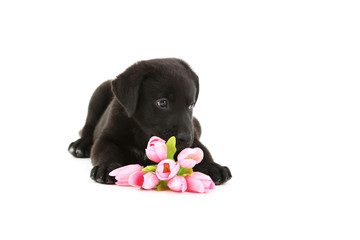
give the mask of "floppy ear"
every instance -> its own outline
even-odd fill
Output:
[[[195,84],[196,90],[195,102],[197,101],[199,93],[199,77],[197,75],[192,69],[189,64],[184,61],[180,59],[177,59],[185,68],[188,72]]]
[[[125,109],[128,117],[132,117],[136,109],[139,93],[140,87],[145,74],[144,70],[141,63],[136,63],[127,69],[115,79],[112,82],[112,90],[115,96],[119,102]]]
[[[199,80],[198,76],[194,73],[195,74],[194,83],[195,81],[196,91],[195,101],[196,103],[198,98],[199,92]]]

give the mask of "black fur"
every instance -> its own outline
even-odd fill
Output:
[[[197,76],[184,61],[177,59],[153,59],[155,60],[142,61],[133,65],[115,79],[104,82],[96,90],[90,100],[86,122],[80,133],[81,138],[69,145],[69,152],[76,157],[90,157],[94,166],[91,172],[91,178],[99,183],[114,184],[115,178],[108,176],[109,172],[118,167],[136,163],[145,166],[153,163],[145,156],[145,149],[151,136],[157,136],[166,140],[172,136],[176,136],[178,152],[187,147],[200,147],[204,152],[204,158],[201,163],[195,166],[194,170],[208,174],[216,184],[222,184],[231,178],[230,170],[214,162],[208,150],[199,140],[201,133],[201,128],[197,119],[192,116],[192,110],[188,107],[196,102],[199,92],[199,81]],[[168,107],[163,109],[156,105],[157,99],[166,99],[169,103]]]

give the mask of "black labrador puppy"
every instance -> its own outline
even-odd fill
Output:
[[[201,163],[194,167],[194,171],[199,171],[209,175],[216,184],[221,184],[231,179],[231,173],[229,169],[214,162],[209,151],[199,140],[201,133],[201,128],[199,123],[192,113],[199,94],[199,82],[198,77],[184,61],[177,59],[155,59],[146,61],[141,61],[133,65],[115,79],[104,82],[96,90],[90,100],[86,122],[80,133],[81,138],[70,144],[68,151],[74,156],[79,158],[91,157],[93,168],[91,172],[91,178],[99,183],[114,184],[116,178],[109,176],[109,172],[116,168],[130,164],[139,164],[143,166],[155,164],[145,156],[145,148],[150,137],[157,136],[165,140],[175,135],[177,141],[176,145],[178,152],[187,147],[200,147],[204,152],[204,157]]]

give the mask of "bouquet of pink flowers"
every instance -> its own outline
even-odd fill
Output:
[[[178,154],[177,161],[174,160],[174,156],[176,152],[176,141],[175,137],[172,137],[167,141],[155,136],[150,138],[146,150],[146,154],[148,158],[158,164],[153,165],[149,165],[145,167],[135,164],[129,165],[115,169],[109,173],[110,176],[114,176],[117,181],[115,184],[121,186],[131,186],[140,187],[143,189],[150,189],[165,190],[170,189],[177,192],[183,192],[187,191],[199,193],[204,193],[213,190],[215,185],[209,176],[200,172],[193,172],[193,167],[202,161],[203,157],[203,151],[199,148],[187,148],[183,150]]]

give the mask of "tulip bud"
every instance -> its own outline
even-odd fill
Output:
[[[204,155],[203,151],[199,148],[186,148],[180,152],[177,158],[182,168],[193,168],[194,166],[202,161]]]
[[[211,178],[207,175],[200,172],[195,172],[191,175],[186,176],[187,185],[188,187],[188,191],[192,192],[201,193],[207,192],[213,190],[215,187],[215,185]]]
[[[174,161],[170,159],[167,159],[163,160],[159,163],[155,172],[157,177],[161,180],[166,181],[174,177],[179,171],[180,167],[179,163],[177,163]]]
[[[129,179],[129,184],[133,186],[141,187],[145,189],[151,189],[155,188],[158,183],[159,183],[159,179],[157,178],[155,174],[150,172],[146,173],[142,171],[140,171],[132,174]]]
[[[187,183],[184,177],[182,176],[176,176],[169,180],[167,186],[172,190],[178,192],[185,192],[187,189]]]
[[[132,164],[130,165],[126,165],[126,166],[115,169],[109,173],[110,176],[114,176],[117,181],[115,184],[121,186],[128,186],[129,184],[129,179],[130,175],[134,173],[134,172],[141,171],[143,167],[138,164]]]
[[[158,163],[159,162],[162,160],[166,159],[167,155],[167,147],[165,142],[163,139],[156,137],[151,137],[145,150],[147,157],[151,160]]]

